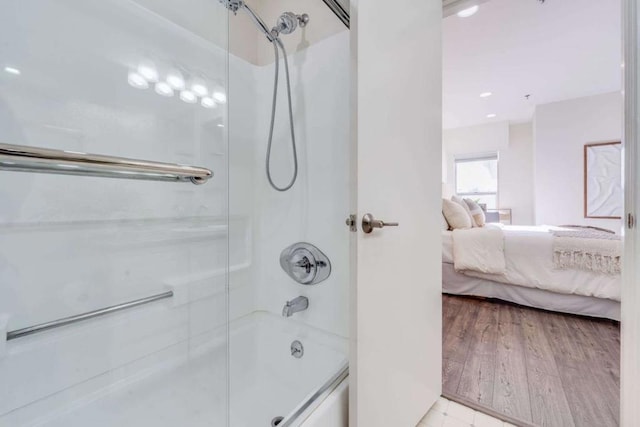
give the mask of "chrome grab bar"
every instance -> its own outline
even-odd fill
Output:
[[[175,164],[148,161],[70,151],[16,145],[0,143],[0,170],[28,172],[33,172],[118,178],[182,182],[190,181],[195,184],[204,184],[213,176],[213,172],[205,168]]]
[[[81,314],[63,318],[48,322],[12,331],[8,331],[6,334],[7,341],[42,332],[74,323],[91,319],[142,305],[163,299],[173,297],[173,291],[168,291],[163,293],[104,308],[88,312]]]

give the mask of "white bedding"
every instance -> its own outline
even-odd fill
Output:
[[[500,228],[494,227],[481,227],[469,229],[457,230],[452,231],[453,251],[453,257],[455,270],[459,272],[473,271],[491,274],[504,274],[506,270],[504,251],[504,239],[503,232]]]
[[[489,274],[472,271],[464,271],[465,275],[482,278],[494,281],[566,294],[589,296],[620,301],[621,289],[621,280],[619,275],[609,275],[580,270],[568,269],[563,270],[555,269],[553,265],[553,235],[548,231],[555,228],[548,226],[504,226],[504,248],[506,269],[504,274]],[[454,264],[453,249],[452,231],[443,231],[443,252],[442,259],[444,263]]]

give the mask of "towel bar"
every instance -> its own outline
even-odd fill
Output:
[[[6,332],[6,339],[7,341],[26,336],[78,322],[87,320],[142,305],[163,299],[173,297],[173,291],[168,291],[163,293],[100,309],[73,316],[67,317],[44,323],[12,331]]]
[[[206,168],[117,157],[43,148],[16,145],[0,143],[0,170],[27,172],[33,172],[131,179],[183,182],[189,181],[195,184],[204,184],[213,176],[213,172]]]

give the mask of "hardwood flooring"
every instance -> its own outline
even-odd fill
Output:
[[[606,427],[619,425],[620,356],[620,326],[616,322],[543,311],[496,301],[455,296],[443,295],[443,390],[445,395],[471,402],[506,416],[539,426],[560,427]]]

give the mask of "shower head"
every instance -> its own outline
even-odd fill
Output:
[[[302,28],[306,26],[309,21],[309,15],[305,13],[301,15],[297,15],[291,12],[285,12],[278,18],[276,26],[272,30],[272,34],[274,31],[276,35],[283,34],[291,34],[297,29],[298,25]]]

